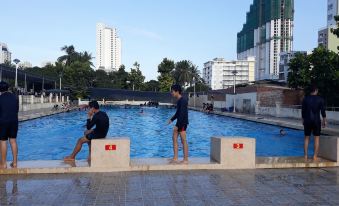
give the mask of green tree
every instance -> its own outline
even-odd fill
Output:
[[[160,73],[160,75],[158,77],[159,86],[159,90],[162,92],[168,92],[173,84],[174,83],[174,79],[172,75],[172,73],[175,67],[175,65],[174,61],[164,58],[162,62],[158,65],[158,73]]]
[[[145,78],[142,73],[140,69],[140,64],[136,62],[133,64],[134,68],[131,68],[131,70],[128,76],[128,80],[130,83],[130,88],[132,88],[134,84],[134,88],[136,90],[140,90],[142,89]]]
[[[147,91],[159,91],[160,89],[160,85],[158,81],[154,80],[149,80],[151,81],[145,82],[144,87],[144,89],[142,90]]]
[[[297,54],[295,58],[290,61],[290,72],[288,76],[288,84],[291,88],[298,89],[304,89],[305,93],[309,93],[309,86],[313,85],[317,85],[319,89],[319,94],[324,97],[328,106],[339,106],[339,66],[339,55],[322,47],[317,47],[319,48],[314,49],[313,53],[307,56],[301,54]]]
[[[295,56],[289,63],[288,83],[289,87],[296,89],[302,89],[309,85],[310,85],[311,81],[310,70],[311,67],[308,56],[301,53],[297,53]]]
[[[191,61],[187,60],[182,60],[184,61],[180,61],[175,64],[175,69],[173,73],[174,78],[177,84],[181,85],[182,86],[192,86],[194,80],[195,81],[199,81],[200,79],[200,78],[199,72],[197,66],[192,63]]]

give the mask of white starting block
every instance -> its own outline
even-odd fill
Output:
[[[91,141],[91,167],[100,168],[128,168],[130,165],[130,139],[125,137],[121,138],[117,138],[111,139],[107,138],[103,139],[95,139]]]
[[[238,137],[211,137],[211,145],[210,154],[211,160],[215,161],[219,163],[226,169],[254,169],[256,165],[255,163],[256,159],[256,142],[254,138]]]

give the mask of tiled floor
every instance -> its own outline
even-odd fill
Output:
[[[332,168],[328,169],[313,169],[245,170],[209,171],[178,171],[156,172],[131,172],[109,173],[75,174],[41,175],[17,175],[13,176],[5,175],[0,176],[0,205],[102,205],[158,205],[162,206],[171,205],[190,205],[194,206],[203,205],[339,205],[339,168]]]

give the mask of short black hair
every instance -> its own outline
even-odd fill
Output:
[[[89,104],[89,108],[99,109],[99,105],[97,101],[90,101]]]
[[[318,89],[317,85],[314,84],[310,86],[310,92],[313,93],[317,91]]]
[[[7,83],[3,81],[1,81],[0,84],[0,92],[4,92],[8,91],[9,87],[8,83]]]
[[[182,93],[182,89],[180,85],[176,84],[171,86],[171,91],[179,92],[180,95]]]

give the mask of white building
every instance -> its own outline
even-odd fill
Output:
[[[287,52],[292,51],[293,45],[293,31],[294,9],[294,1],[292,0],[271,1],[263,0],[254,0],[247,15],[246,22],[244,25],[242,30],[237,34],[237,51],[238,59],[246,59],[247,57],[254,56],[256,60],[255,80],[272,79],[278,79],[279,75],[279,56],[280,52]]]
[[[289,70],[289,62],[295,57],[297,53],[300,53],[304,55],[307,55],[307,52],[305,51],[293,51],[289,52],[284,52],[280,53],[279,71],[279,80],[282,81],[287,82]]]
[[[103,69],[107,71],[117,70],[121,65],[121,41],[117,34],[117,30],[114,28],[107,27],[106,25],[102,23],[98,23],[96,26],[96,68],[99,69]]]
[[[28,68],[32,68],[32,63],[31,63],[27,61],[22,61],[24,62],[20,62],[18,65],[20,68],[24,69]]]
[[[0,41],[0,64],[2,64],[6,62],[12,63],[11,62],[11,52],[9,52],[7,45],[5,43],[1,43]]]
[[[204,65],[203,74],[203,78],[205,82],[212,90],[225,89],[234,86],[234,76],[233,71],[237,72],[236,77],[235,75],[236,84],[240,84],[250,82],[255,80],[254,74],[255,68],[255,61],[254,57],[249,57],[247,60],[227,61],[222,58],[216,58],[211,61],[206,62]]]
[[[328,0],[327,15],[327,27],[336,26],[336,23],[334,19],[335,16],[339,15],[339,0]]]

